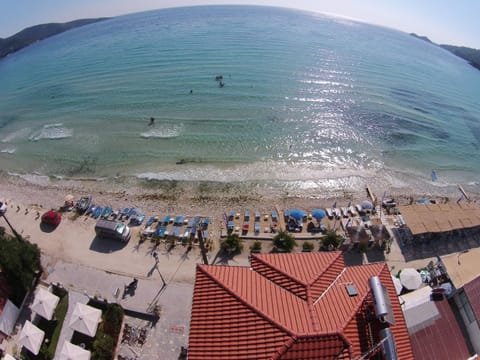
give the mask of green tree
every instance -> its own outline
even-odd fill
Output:
[[[108,304],[104,314],[104,324],[103,328],[104,332],[110,335],[115,338],[117,338],[121,328],[124,313],[122,307],[117,304]]]
[[[292,252],[293,248],[297,246],[297,244],[293,235],[292,235],[288,232],[284,230],[282,230],[277,233],[273,239],[273,244],[276,249],[279,250],[287,252]]]
[[[111,360],[113,357],[113,353],[115,345],[114,339],[109,335],[104,333],[100,330],[98,330],[96,337],[93,343],[93,351],[92,358],[99,360]]]
[[[40,250],[36,244],[32,244],[19,236],[12,237],[5,233],[0,238],[0,267],[8,282],[13,289],[12,299],[15,304],[20,305],[26,293],[32,288],[35,276],[41,272],[40,255]]]
[[[322,248],[325,250],[337,250],[340,245],[342,241],[342,237],[335,232],[337,231],[330,229],[328,229],[325,234],[325,235],[322,239]]]
[[[240,238],[237,234],[229,234],[226,239],[222,242],[221,247],[222,250],[225,251],[230,254],[241,252],[243,248],[243,244],[241,239]]]

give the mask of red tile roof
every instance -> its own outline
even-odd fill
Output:
[[[336,358],[347,359],[362,356],[379,342],[378,331],[386,325],[372,319],[373,304],[368,279],[373,276],[379,276],[382,283],[388,290],[396,325],[390,327],[394,336],[399,359],[413,359],[412,351],[404,319],[387,266],[379,263],[346,268],[340,251],[323,253],[279,254],[258,254],[251,257],[252,268],[208,265],[198,265],[197,270],[192,309],[189,343],[189,359],[329,359]],[[347,284],[354,284],[359,295],[350,297],[345,288]]]

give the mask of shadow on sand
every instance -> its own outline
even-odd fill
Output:
[[[227,265],[234,259],[235,255],[239,254],[241,252],[229,253],[227,252],[222,249],[220,249],[217,253],[214,258],[210,264],[214,264]]]
[[[54,231],[57,227],[58,226],[49,225],[44,223],[40,223],[40,230],[45,233],[50,233]]]
[[[105,238],[104,238],[96,236],[93,240],[91,244],[89,249],[97,252],[104,253],[109,253],[123,249],[127,244],[128,243],[113,239]]]

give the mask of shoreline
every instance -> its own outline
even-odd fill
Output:
[[[263,193],[257,188],[242,184],[156,182],[147,187],[131,187],[121,190],[109,191],[97,182],[87,182],[57,181],[46,185],[34,184],[14,178],[2,177],[0,181],[2,192],[0,201],[7,202],[8,209],[6,216],[18,233],[39,246],[43,255],[51,261],[44,265],[46,272],[57,260],[65,261],[119,274],[155,279],[159,276],[150,271],[154,262],[152,255],[153,251],[158,251],[160,255],[160,265],[163,277],[170,281],[194,283],[196,264],[203,262],[199,247],[194,246],[190,253],[184,246],[178,246],[169,250],[163,242],[158,248],[151,241],[139,242],[139,232],[145,227],[141,226],[132,227],[132,239],[126,246],[97,240],[95,236],[94,226],[97,220],[84,216],[77,216],[75,212],[64,213],[61,224],[54,231],[46,232],[40,226],[40,215],[51,209],[58,209],[63,206],[66,194],[72,194],[76,200],[82,195],[91,194],[95,204],[109,205],[115,208],[134,207],[141,208],[146,217],[170,215],[203,216],[211,218],[210,237],[213,241],[213,248],[207,253],[210,260],[216,259],[224,213],[249,211],[269,212],[275,209],[283,210],[297,208],[307,212],[319,207],[324,208],[331,207],[334,202],[340,207],[349,203],[356,204],[368,198],[366,187],[361,189],[356,193],[346,193],[338,197],[301,197],[284,194]],[[394,196],[398,204],[406,205],[411,201],[424,197],[425,194],[418,195],[387,193],[387,197]],[[243,252],[226,262],[233,265],[248,265],[248,243],[246,243]],[[446,197],[439,195],[427,197],[442,202],[446,202]],[[382,196],[373,186],[371,190],[379,203]],[[478,202],[479,197],[469,193],[471,201]],[[264,251],[268,251],[271,242],[265,244]],[[4,221],[1,225],[9,231],[8,225]],[[301,251],[300,245],[295,251]]]

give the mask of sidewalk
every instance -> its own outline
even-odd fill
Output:
[[[126,309],[142,312],[146,312],[156,304],[160,309],[160,317],[158,322],[153,325],[147,321],[137,318],[125,316],[125,322],[136,328],[148,327],[148,334],[146,342],[143,346],[133,348],[127,345],[121,345],[118,351],[140,359],[165,359],[177,360],[182,346],[187,347],[191,305],[193,290],[193,284],[187,284],[171,282],[165,286],[160,276],[138,277],[138,282],[136,290],[123,296],[124,285],[128,284],[132,281],[132,277],[106,272],[76,264],[69,263],[58,260],[55,265],[48,269],[47,283],[61,283],[69,292],[69,313],[74,305],[70,300],[71,294],[86,295],[100,299],[105,299],[109,302],[116,302]],[[62,339],[67,339],[68,335],[67,331],[69,315],[67,314],[62,333]],[[161,271],[161,261],[158,269]],[[59,347],[64,341],[59,341]],[[129,352],[124,348],[130,348]]]

